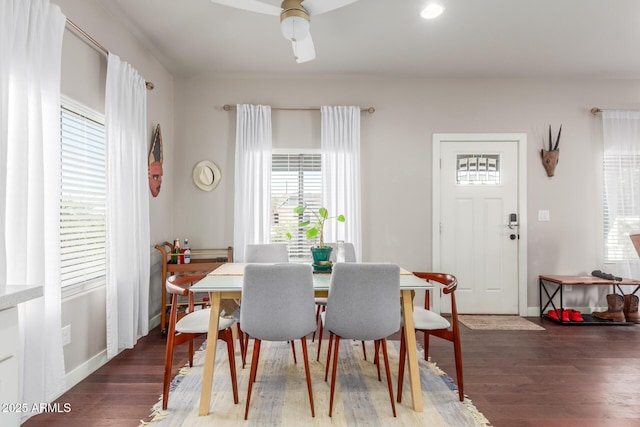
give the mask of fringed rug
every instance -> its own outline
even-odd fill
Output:
[[[458,315],[458,320],[470,329],[477,330],[545,330],[545,328],[519,316],[509,315]]]
[[[405,374],[402,404],[396,403],[397,418],[393,418],[383,366],[381,370],[382,382],[378,382],[376,366],[372,363],[373,346],[367,343],[368,361],[364,360],[360,342],[342,340],[340,348],[337,381],[332,418],[328,418],[330,382],[324,382],[326,350],[322,353],[320,362],[315,362],[315,344],[309,345],[310,366],[315,407],[315,418],[311,417],[300,342],[296,342],[298,363],[294,365],[291,347],[288,343],[263,342],[257,376],[251,399],[248,422],[244,417],[249,366],[237,369],[239,396],[239,403],[234,405],[230,380],[227,354],[224,343],[219,341],[209,416],[198,416],[198,411],[204,356],[203,349],[195,355],[193,368],[183,370],[174,380],[174,389],[170,392],[167,411],[163,411],[159,401],[152,410],[152,422],[140,424],[152,427],[247,426],[320,426],[329,424],[340,426],[454,426],[490,426],[489,422],[466,397],[464,403],[458,400],[457,388],[452,379],[433,363],[425,361],[423,353],[419,355],[420,380],[423,392],[424,411],[419,413],[412,410],[408,370]],[[393,385],[397,388],[398,358],[398,341],[389,341],[389,354]]]

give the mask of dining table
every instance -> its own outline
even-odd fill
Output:
[[[208,328],[207,339],[199,408],[198,412],[200,416],[208,415],[210,405],[218,336],[218,329],[221,310],[220,306],[223,299],[242,299],[243,274],[246,263],[226,263],[210,273],[190,288],[191,292],[200,293],[205,292],[209,294],[211,310]],[[413,300],[412,291],[433,289],[434,285],[414,275],[410,272],[400,267],[400,300],[407,348],[408,368],[410,379],[410,392],[414,411],[423,412],[422,392],[419,375],[418,355],[413,315]],[[330,273],[323,272],[313,274],[314,292],[316,297],[327,297],[329,292],[331,277]]]

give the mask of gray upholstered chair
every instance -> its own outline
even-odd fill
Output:
[[[289,256],[286,244],[248,244],[245,249],[245,263],[285,263],[289,261]],[[244,368],[246,364],[246,355],[249,337],[245,334],[244,334],[240,324],[239,315],[235,319],[238,323],[238,338],[240,342],[242,359],[242,368]],[[292,340],[292,347],[294,358],[296,357],[294,344]]]
[[[193,366],[193,358],[194,348],[193,339],[208,332],[210,312],[210,308],[195,310],[193,293],[189,291],[190,286],[204,278],[206,274],[184,274],[170,276],[165,283],[166,291],[172,295],[166,348],[165,367],[163,387],[162,409],[167,409],[173,360],[174,347],[185,342],[189,342],[189,366]],[[226,342],[228,355],[234,402],[238,404],[238,395],[233,337],[230,327],[236,322],[232,319],[220,317],[219,321],[218,338]],[[188,311],[186,315],[178,316],[178,296],[188,297]]]
[[[461,348],[457,309],[455,297],[455,291],[457,287],[457,280],[455,276],[448,274],[441,273],[413,272],[416,276],[428,281],[433,281],[445,285],[442,289],[443,293],[451,296],[451,320],[429,310],[429,290],[426,291],[424,308],[414,307],[413,317],[415,330],[424,334],[424,351],[425,361],[429,356],[429,339],[431,335],[453,342],[459,399],[464,402],[464,391]],[[406,351],[404,325],[402,329],[400,347],[397,401],[401,403]]]
[[[323,331],[323,325],[320,321],[320,313],[326,309],[327,298],[319,297],[315,299],[316,307],[316,323],[319,323],[319,341],[316,361],[319,361],[321,348],[321,343]],[[345,256],[345,262],[356,262],[356,255],[354,243],[344,242]],[[330,260],[332,263],[336,263],[337,257],[337,243],[325,243],[325,246],[329,246],[333,248],[330,256]],[[312,343],[315,339],[316,333],[314,331],[312,338]],[[366,361],[366,351],[365,354],[364,352]],[[363,347],[363,352],[364,351],[364,344]]]
[[[331,351],[333,346],[333,360],[331,384],[329,417],[332,413],[338,360],[340,339],[344,338],[362,341],[374,340],[377,360],[379,348],[382,348],[390,399],[394,418],[396,415],[386,343],[386,337],[398,331],[401,323],[400,308],[400,270],[397,265],[384,264],[340,263],[333,267],[326,311],[322,314],[324,318],[324,326],[330,333],[330,337],[326,368],[327,372],[331,361]]]
[[[245,258],[244,262],[249,263],[275,263],[288,262],[289,258],[286,244],[247,244],[245,251]]]
[[[245,410],[245,420],[247,419],[253,383],[255,382],[261,344],[262,340],[271,341],[288,341],[301,339],[308,391],[312,416],[315,416],[306,341],[306,336],[315,330],[314,311],[314,295],[312,269],[310,265],[288,263],[286,264],[264,265],[254,264],[246,265],[244,273],[242,308],[240,317],[242,326],[245,332],[254,338],[254,343]]]

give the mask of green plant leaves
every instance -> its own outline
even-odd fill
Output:
[[[346,219],[345,219],[344,215],[340,215],[337,217],[337,221],[341,222],[345,222]]]

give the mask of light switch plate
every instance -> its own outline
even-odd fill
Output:
[[[545,222],[550,221],[550,211],[548,210],[539,210],[538,213],[538,221]]]

